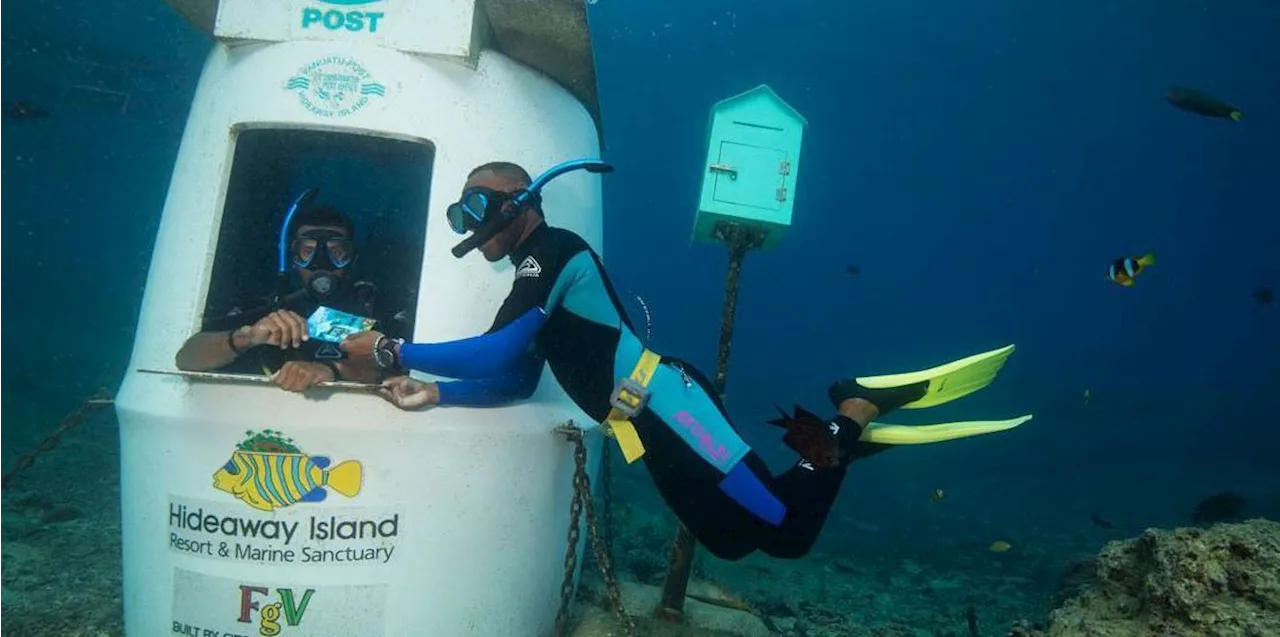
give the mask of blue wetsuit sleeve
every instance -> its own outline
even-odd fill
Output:
[[[492,379],[508,373],[516,363],[530,351],[538,332],[556,309],[565,291],[573,286],[582,274],[576,270],[566,271],[565,267],[574,255],[586,249],[586,244],[575,235],[545,229],[531,240],[527,253],[513,259],[517,266],[512,287],[488,331],[483,335],[451,342],[435,344],[403,344],[400,354],[401,364],[407,368],[457,379]]]
[[[400,349],[400,363],[406,368],[457,379],[492,379],[510,372],[517,361],[526,356],[535,336],[546,320],[546,313],[539,307],[533,307],[518,318],[500,328],[479,336],[442,343],[423,344],[419,343],[404,343]]]
[[[490,406],[503,404],[529,398],[535,392],[544,364],[543,358],[533,356],[528,356],[516,363],[510,372],[493,378],[438,382],[439,406]]]

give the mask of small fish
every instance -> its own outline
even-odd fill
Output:
[[[935,488],[932,493],[930,499],[932,503],[939,503],[945,500],[946,496],[945,491],[941,488]]]
[[[1274,299],[1274,295],[1271,289],[1267,286],[1263,286],[1252,294],[1252,297],[1260,304],[1264,305],[1272,303]]]
[[[1098,527],[1106,529],[1110,529],[1114,527],[1114,524],[1110,521],[1103,518],[1098,513],[1091,513],[1090,518],[1093,524]]]
[[[1224,491],[1213,494],[1198,503],[1193,513],[1189,516],[1194,523],[1228,521],[1240,518],[1246,505],[1246,499],[1236,493],[1228,491]]]
[[[330,460],[325,457],[311,457],[301,453],[287,453],[252,451],[237,449],[225,465],[213,474],[214,487],[228,493],[257,509],[268,512],[300,502],[319,502],[325,500],[327,493],[323,487],[328,487],[347,497],[353,497],[360,491],[363,470],[359,462],[350,460],[329,468]]]
[[[1134,279],[1146,268],[1155,264],[1155,257],[1151,252],[1139,258],[1126,257],[1115,260],[1109,267],[1107,279],[1126,287],[1134,285]]]
[[[3,102],[3,116],[7,118],[20,119],[37,119],[46,117],[50,114],[49,110],[21,100],[11,100]]]
[[[854,264],[850,264],[845,266],[845,273],[851,276],[858,276],[860,273],[860,267]]]
[[[1173,87],[1166,93],[1166,100],[1175,108],[1207,117],[1229,119],[1238,123],[1244,118],[1241,110],[1195,89],[1184,87]]]
[[[1012,545],[1006,541],[1001,540],[993,542],[989,547],[989,551],[997,553],[1002,553],[1011,549]]]
[[[1091,392],[1089,389],[1085,389],[1083,393],[1082,399],[1085,406],[1089,406],[1091,401]]]

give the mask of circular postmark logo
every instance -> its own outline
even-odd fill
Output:
[[[301,68],[297,74],[289,78],[285,86],[286,90],[296,92],[303,107],[314,114],[324,117],[340,117],[352,114],[364,108],[370,100],[385,97],[385,86],[375,81],[366,68],[353,58],[342,56],[329,56],[315,60]]]

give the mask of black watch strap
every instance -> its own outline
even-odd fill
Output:
[[[242,355],[244,351],[236,347],[235,340],[235,335],[239,332],[240,328],[229,331],[227,341],[228,345],[232,352],[237,356]]]
[[[317,361],[328,367],[332,370],[334,377],[334,381],[340,380],[341,374],[337,365],[332,360],[328,360]]]

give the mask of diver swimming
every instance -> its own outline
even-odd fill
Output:
[[[616,441],[628,463],[642,460],[665,501],[701,544],[718,557],[735,561],[758,549],[774,557],[799,558],[813,547],[852,461],[900,445],[923,444],[1013,429],[1031,418],[909,426],[885,424],[874,420],[897,409],[923,409],[956,400],[990,385],[1015,348],[1010,345],[918,372],[838,380],[827,391],[837,414],[825,420],[800,407],[771,423],[787,430],[783,441],[801,456],[787,472],[775,477],[738,433],[708,378],[687,362],[649,350],[636,333],[599,257],[577,233],[547,225],[541,205],[540,189],[557,176],[575,170],[610,172],[610,165],[591,159],[559,164],[534,180],[519,165],[496,161],[471,170],[458,201],[447,208],[450,227],[459,235],[471,234],[453,250],[458,258],[477,248],[490,263],[506,258],[515,266],[514,283],[490,327],[483,335],[444,343],[412,343],[371,331],[349,337],[341,346],[352,360],[370,360],[389,373],[416,370],[458,380],[427,383],[401,375],[384,382],[381,396],[404,410],[433,405],[485,405],[531,396],[545,361],[568,396]]]

